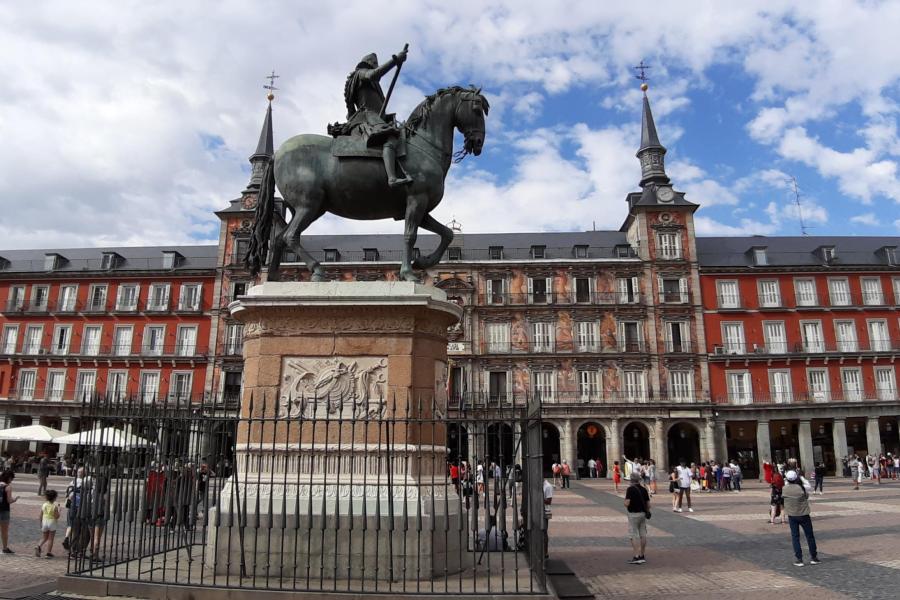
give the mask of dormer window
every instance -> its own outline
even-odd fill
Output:
[[[174,251],[163,251],[163,269],[173,269],[177,267],[181,256],[180,254]]]
[[[753,257],[755,266],[764,266],[768,265],[767,251],[767,247],[758,247],[752,249]]]
[[[101,265],[101,270],[110,270],[115,269],[119,262],[119,255],[113,252],[105,252],[102,254]]]
[[[834,262],[836,257],[836,248],[833,246],[822,246],[820,249],[822,259],[826,264],[830,264]]]
[[[545,253],[546,247],[542,245],[532,245],[531,248],[531,259],[545,259]]]
[[[897,266],[897,246],[886,246],[882,248],[883,256],[886,264],[892,266]],[[4,262],[0,258],[0,269],[4,268],[2,264]]]
[[[340,252],[336,249],[324,249],[324,258],[325,262],[340,262]]]
[[[379,253],[377,249],[373,248],[364,248],[364,258],[363,256],[364,261],[373,262],[379,260]]]
[[[616,245],[615,248],[616,258],[632,258],[634,255],[631,245]]]
[[[46,254],[45,253],[44,268],[45,271],[54,271],[62,265],[63,260],[64,260],[62,256],[54,253]]]
[[[574,254],[575,258],[579,259],[583,259],[588,258],[588,245],[574,245]]]
[[[503,260],[503,246],[490,246],[489,249],[489,256],[491,260]]]
[[[452,261],[458,261],[462,259],[461,252],[461,247],[450,247],[448,250],[448,259]]]
[[[9,260],[3,257],[0,257],[0,270],[4,270],[9,268],[10,264]]]

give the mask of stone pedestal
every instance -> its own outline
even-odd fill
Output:
[[[459,571],[460,547],[466,547],[466,526],[460,515],[454,489],[446,477],[446,430],[447,328],[458,321],[462,311],[438,289],[405,282],[267,283],[251,288],[248,294],[229,306],[232,316],[244,323],[244,380],[237,440],[236,473],[224,487],[218,517],[221,527],[211,529],[209,544],[215,543],[218,565],[238,565],[242,546],[248,576],[289,577],[296,568],[329,578],[410,579]],[[247,507],[242,527],[237,526],[238,499]]]

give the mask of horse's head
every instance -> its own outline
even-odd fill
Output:
[[[458,96],[459,101],[455,113],[455,127],[463,133],[464,137],[463,155],[471,153],[477,156],[481,153],[485,138],[485,119],[489,111],[489,104],[487,99],[481,94],[481,90],[473,87],[468,89],[461,89]]]

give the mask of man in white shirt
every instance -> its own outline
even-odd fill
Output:
[[[678,468],[677,466],[678,486],[678,496],[677,505],[673,512],[683,512],[682,507],[682,501],[684,496],[687,495],[688,511],[692,513],[693,511],[691,503],[691,493],[692,472],[690,468],[689,469],[683,461]]]
[[[592,458],[588,460],[587,464],[590,478],[596,478],[597,474],[596,461]]]
[[[552,516],[550,505],[552,504],[554,486],[544,479],[543,485],[544,507],[544,550],[545,558],[549,558],[549,521]]]

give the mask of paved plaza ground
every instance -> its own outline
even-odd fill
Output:
[[[597,597],[621,598],[727,598],[735,600],[789,597],[796,594],[823,600],[842,598],[900,598],[900,549],[897,532],[900,525],[900,483],[869,484],[853,492],[845,479],[827,479],[825,496],[812,496],[813,514],[822,565],[794,568],[788,525],[768,525],[768,489],[764,484],[750,483],[742,493],[694,494],[695,513],[672,513],[669,495],[665,491],[654,498],[646,565],[634,566],[626,564],[631,555],[623,507],[623,492],[617,495],[606,480],[575,480],[571,490],[556,490],[550,531],[551,556],[565,561]],[[66,570],[65,554],[57,544],[58,558],[51,560],[34,558],[33,551],[38,535],[38,513],[41,500],[36,494],[37,482],[33,476],[18,475],[13,487],[21,500],[12,506],[11,543],[16,555],[0,555],[0,592],[53,580]],[[51,478],[51,487],[62,492],[68,480],[64,478]]]

